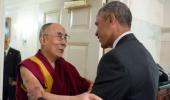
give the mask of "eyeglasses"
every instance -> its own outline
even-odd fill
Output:
[[[60,39],[60,41],[64,39],[64,40],[68,40],[70,37],[70,36],[61,32],[56,32],[58,33],[54,35],[50,34],[44,34],[49,36],[56,37],[59,41]]]

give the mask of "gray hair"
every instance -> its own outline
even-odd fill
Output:
[[[47,28],[53,24],[55,23],[46,23],[48,24],[44,24],[41,28],[39,34],[39,38],[41,38]]]
[[[119,1],[113,1],[109,3],[104,6],[99,10],[98,15],[102,14],[104,18],[106,18],[110,15],[114,15],[115,17],[121,25],[128,25],[129,29],[131,27],[132,17],[132,15],[130,9],[123,3]]]

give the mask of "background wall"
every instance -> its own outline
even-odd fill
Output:
[[[7,16],[11,17],[12,23],[11,22],[12,26],[11,35],[12,33],[11,39],[11,43],[10,45],[15,48],[21,51],[22,57],[22,59],[24,59],[35,53],[37,53],[36,52],[38,48],[38,30],[40,25],[43,23],[42,22],[40,16],[39,7],[39,3],[40,1],[36,0],[29,0],[21,2],[18,1],[20,0],[6,0],[5,5],[5,16]],[[42,0],[41,2],[45,2],[45,0]]]
[[[4,48],[3,44],[4,45],[3,43],[4,39],[3,31],[3,27],[4,23],[3,25],[4,21],[4,4],[3,0],[0,0],[0,81],[1,79],[0,84],[0,100],[2,100],[2,90],[1,92],[2,88],[3,80],[2,82],[3,76],[3,58],[4,58],[3,56],[4,52],[3,54],[4,50],[3,48]]]
[[[130,8],[132,12],[133,17],[132,28],[132,32],[134,32],[137,37],[148,49],[151,53],[153,57],[158,63],[160,62],[163,67],[170,71],[170,64],[169,62],[170,56],[168,52],[170,51],[170,45],[169,41],[170,33],[169,29],[170,25],[170,13],[168,13],[170,6],[169,8],[170,1],[168,0],[119,0],[125,2]],[[11,46],[21,51],[23,59],[27,57],[28,57],[36,52],[39,46],[38,43],[38,30],[41,25],[42,25],[43,21],[42,9],[40,4],[48,4],[47,1],[55,1],[53,0],[30,0],[22,2],[19,0],[6,0],[5,3],[5,16],[11,16],[12,18],[12,37]],[[49,6],[49,10],[53,7]],[[100,57],[102,52],[99,53]],[[115,1],[113,0],[107,0],[110,1]],[[69,0],[64,0],[67,1],[71,1]],[[61,22],[64,23],[66,22]]]
[[[140,41],[146,46],[153,56],[154,59],[158,62],[160,62],[160,57],[161,40],[162,26],[167,27],[170,22],[168,19],[170,15],[169,13],[163,13],[167,10],[168,12],[168,4],[170,4],[168,0],[121,0],[126,3],[127,3],[130,8],[132,12],[133,16],[132,30]],[[32,0],[21,2],[18,1],[20,0],[6,0],[5,5],[7,5],[5,9],[6,13],[5,15],[7,16],[11,16],[12,18],[12,24],[14,25],[12,28],[12,37],[11,46],[21,51],[23,59],[36,52],[39,46],[37,42],[38,42],[38,30],[42,23],[43,23],[43,19],[40,7],[40,4],[43,4],[43,2],[51,1],[55,1],[53,0]],[[164,31],[164,37],[168,36],[167,35]],[[70,0],[66,0],[64,1],[68,1]],[[109,0],[112,1],[114,0]]]
[[[96,14],[98,10],[102,5],[103,0],[88,0],[89,6],[77,8],[78,9],[64,9],[64,2],[68,1],[72,1],[70,0],[31,0],[27,1],[19,0],[6,0],[5,5],[5,16],[10,16],[12,19],[12,29],[11,46],[21,51],[22,60],[36,53],[38,48],[39,48],[39,41],[38,37],[39,29],[41,26],[45,21],[44,19],[48,20],[45,22],[57,22],[61,24],[65,27],[66,31],[71,37],[68,41],[68,44],[66,50],[65,48],[65,53],[64,57],[77,68],[81,75],[89,79],[94,80],[96,75],[97,67],[98,62],[102,54],[102,50],[95,35],[96,28],[94,24],[96,18]]]
[[[163,9],[164,7],[163,12],[163,27],[168,27],[169,29],[170,25],[170,13],[169,12],[170,8],[169,4],[170,6],[170,0],[164,0],[164,5]]]
[[[133,17],[131,30],[136,36],[150,52],[155,60],[155,61],[159,63],[160,62],[160,58],[161,40],[161,32],[163,20],[163,14],[164,0],[119,0],[125,3],[131,9],[132,15]],[[117,1],[115,0],[108,0],[109,2],[112,1]]]
[[[126,3],[130,8],[132,12],[133,16],[132,30],[140,41],[146,46],[153,56],[155,60],[161,64],[166,70],[170,72],[170,52],[169,54],[170,48],[170,16],[169,9],[170,1],[168,0],[120,0]],[[12,25],[13,23],[12,32],[12,37],[11,46],[21,51],[23,59],[35,53],[39,47],[38,42],[38,30],[41,25],[42,25],[43,21],[43,16],[41,10],[42,10],[40,4],[44,3],[48,1],[56,1],[54,0],[29,0],[21,2],[20,0],[5,0],[5,16],[11,16],[12,18]],[[0,37],[1,35],[0,42],[0,55],[3,55],[3,42],[4,38],[2,34],[3,32],[2,26],[4,22],[3,17],[3,6],[4,0],[0,0]],[[2,79],[3,69],[3,56],[0,56],[0,79]],[[2,81],[0,83],[0,88],[2,91]],[[94,9],[98,10],[98,6],[94,6]],[[102,53],[103,52],[99,52],[99,57],[101,57]],[[93,16],[91,21],[95,20],[95,16],[94,18]],[[0,92],[0,98],[2,94],[1,90]],[[100,49],[99,51],[102,51],[102,48],[97,48]],[[66,1],[71,1],[69,0],[63,0]],[[94,25],[92,28],[95,29]],[[95,0],[90,1],[95,2]],[[107,0],[110,1],[114,1],[112,0]],[[68,24],[68,28],[70,27]],[[93,72],[92,74],[89,76],[92,76]],[[67,16],[62,16],[65,17]]]
[[[169,4],[170,6],[170,1],[168,0],[164,0],[164,5],[163,9],[164,7],[163,12],[164,12],[163,15],[163,22],[162,29],[161,44],[161,49],[160,62],[163,67],[169,72],[170,72],[170,14],[169,12],[170,8]]]
[[[163,2],[160,0],[130,0],[130,8],[132,12],[134,18],[133,21],[132,26],[132,30],[138,38],[145,46],[150,52],[155,60],[159,63],[160,57],[159,59],[160,53],[160,51],[161,29],[163,17],[163,8],[164,2]]]

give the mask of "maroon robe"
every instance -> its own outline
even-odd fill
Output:
[[[51,93],[61,95],[75,95],[80,94],[84,92],[88,91],[90,84],[87,80],[81,77],[73,65],[66,61],[62,58],[59,58],[55,63],[55,69],[52,68],[52,67],[45,56],[39,51],[38,52],[35,56],[39,58],[43,63],[51,75],[53,79],[53,83]],[[33,74],[39,81],[45,90],[45,86],[43,74],[41,72],[37,64],[29,59],[27,59],[22,62],[21,62],[19,66],[23,65],[30,70]],[[27,94],[26,91],[23,90],[23,88],[21,88],[22,80],[20,74],[19,72],[17,80],[16,95],[16,99],[19,100],[28,100]]]

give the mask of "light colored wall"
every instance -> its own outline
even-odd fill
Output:
[[[165,70],[167,70],[167,72],[170,72],[170,31],[168,32],[163,32],[161,38],[162,36],[161,40],[162,38],[161,43],[160,58],[160,63]]]
[[[4,39],[3,30],[4,16],[3,18],[4,14],[4,10],[3,7],[4,9],[4,4],[3,0],[0,0],[0,56],[1,54],[0,59],[0,81],[1,79],[0,84],[0,100],[2,100],[2,90],[1,92],[2,88],[3,84],[2,86],[3,82],[2,80],[3,78],[3,52],[4,52],[3,48],[4,46],[3,45],[4,41],[3,43]]]
[[[31,55],[35,54],[38,49],[38,30],[43,21],[42,17],[40,15],[39,7],[39,3],[40,2],[31,0],[20,2],[15,1],[11,2],[9,1],[5,2],[6,7],[5,5],[5,16],[10,16],[12,20],[12,30],[11,43],[10,45],[15,48],[21,51],[22,60],[30,56]]]
[[[21,0],[5,0],[5,15],[6,17],[10,16],[12,19],[12,30],[11,43],[10,45],[15,48],[21,51],[22,60],[36,53],[39,48],[39,38],[38,40],[39,29],[44,22],[44,12],[41,12],[44,10],[40,7],[43,5],[40,5],[44,3],[48,4],[48,2],[56,2],[51,6],[49,6],[49,10],[51,8],[55,8],[59,5],[64,5],[62,4],[57,4],[59,3],[55,1],[57,0],[29,0],[25,1]],[[66,1],[70,1],[68,0],[63,0]]]
[[[170,10],[169,12],[170,8],[170,5],[169,7],[170,3],[170,0],[164,0],[164,5],[163,18],[163,27],[170,27],[170,12],[169,14]]]
[[[37,41],[38,39],[38,30],[43,21],[42,16],[40,12],[39,5],[40,2],[44,2],[48,0],[37,1],[33,0],[32,0],[21,2],[17,2],[17,0],[12,1],[10,0],[4,3],[8,5],[5,9],[6,13],[4,14],[7,16],[11,16],[12,18],[12,25],[13,23],[12,32],[12,37],[11,46],[21,51],[23,59],[33,54],[37,51],[38,47]],[[132,12],[133,17],[132,30],[140,41],[146,46],[156,61],[159,62],[160,48],[161,27],[161,26],[163,22],[164,21],[166,27],[170,22],[168,22],[169,20],[163,20],[163,18],[168,19],[170,15],[169,13],[163,16],[163,7],[164,3],[168,6],[164,6],[164,8],[169,6],[168,5],[169,0],[166,0],[166,2],[163,0],[129,0],[129,6]],[[26,25],[21,25],[24,24]]]
[[[157,25],[153,24],[143,20],[134,18],[133,21],[132,28],[132,32],[134,32],[137,37],[143,44],[148,50],[156,61],[157,62],[159,62],[160,48],[160,41],[161,31],[161,27]]]
[[[21,51],[22,60],[34,54],[37,50],[39,46],[38,43],[38,33],[39,27],[43,24],[44,20],[44,16],[49,15],[49,13],[54,14],[58,14],[58,15],[54,17],[64,26],[67,31],[69,35],[71,35],[70,44],[72,47],[72,44],[80,42],[80,44],[85,42],[86,43],[87,41],[87,55],[84,56],[88,59],[84,60],[85,64],[85,72],[83,69],[82,73],[85,73],[84,77],[94,80],[96,75],[98,61],[100,57],[98,57],[102,55],[102,51],[99,55],[99,52],[103,50],[102,49],[98,50],[100,46],[94,34],[96,30],[95,31],[95,27],[94,23],[98,9],[102,6],[102,0],[89,0],[90,6],[84,8],[74,9],[75,10],[64,9],[63,4],[64,6],[64,1],[70,1],[71,0],[63,0],[63,1],[57,0],[46,0],[42,2],[41,0],[36,1],[34,0],[25,1],[21,0],[13,0],[16,2],[12,2],[9,0],[7,0],[6,5],[7,5],[5,9],[6,13],[6,16],[11,16],[12,18],[12,37],[11,46]],[[75,59],[74,56],[70,56],[70,58]],[[84,14],[83,21],[81,15],[82,15]],[[67,60],[73,64],[74,61],[72,62],[67,59]],[[76,67],[82,66],[79,64]],[[81,42],[77,39],[81,39]],[[83,39],[81,38],[79,37],[84,37]],[[81,48],[80,50],[85,50]],[[80,69],[79,72],[81,72]],[[20,2],[17,1],[22,1]]]
[[[132,32],[134,32],[137,37],[144,45],[150,52],[155,60],[158,62],[159,62],[160,50],[161,28],[163,17],[163,2],[160,0],[130,0],[130,1],[129,5],[132,12],[133,18],[132,28]]]
[[[163,17],[162,33],[161,40],[161,44],[160,59],[160,63],[165,69],[166,70],[169,72],[170,72],[170,14],[169,12],[170,8],[169,4],[170,6],[170,1],[168,0],[164,0],[164,4]]]
[[[23,59],[33,54],[37,51],[38,47],[37,42],[38,35],[37,35],[39,27],[38,25],[42,24],[43,19],[42,18],[39,7],[39,1],[35,1],[31,0],[20,3],[21,2],[16,3],[12,2],[9,0],[6,4],[9,6],[4,10],[7,11],[6,16],[12,16],[12,23],[15,27],[12,27],[13,36],[12,37],[12,41],[11,45],[15,48],[21,51]],[[161,27],[161,26],[163,22],[163,2],[160,1],[162,0],[129,0],[129,6],[132,12],[133,18],[132,30],[141,42],[146,46],[153,56],[156,61],[159,62],[160,48]],[[24,23],[25,24],[24,26],[20,25]],[[25,43],[24,39],[25,40],[28,39]],[[20,26],[20,28],[16,27]],[[31,40],[29,39],[27,38],[31,38]],[[18,35],[15,34],[20,34]]]
[[[161,30],[161,26],[163,22],[163,8],[164,0],[119,0],[121,1],[128,5],[132,13],[133,19],[132,23],[132,27],[131,29],[139,40],[143,43],[143,44],[149,51],[153,57],[156,61],[157,62],[161,61],[160,60],[160,52]],[[111,1],[116,1],[114,0],[108,0]]]

